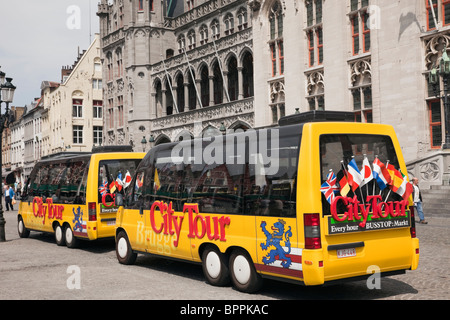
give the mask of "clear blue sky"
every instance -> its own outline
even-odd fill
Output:
[[[24,106],[40,96],[40,86],[42,81],[53,81],[60,82],[61,78],[60,72],[63,65],[72,65],[77,57],[78,47],[81,51],[88,48],[90,44],[90,33],[93,41],[95,33],[99,33],[99,21],[96,15],[99,0],[33,0],[11,1],[1,0],[0,5],[0,69],[13,79],[13,83],[17,88],[12,106]]]

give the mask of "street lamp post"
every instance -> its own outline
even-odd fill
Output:
[[[445,140],[443,145],[443,149],[450,149],[450,90],[449,86],[450,82],[450,59],[447,53],[447,48],[445,47],[442,54],[439,65],[439,70],[434,66],[429,75],[429,83],[433,86],[434,92],[436,96],[442,99],[444,106],[445,130]],[[442,77],[443,87],[442,93],[439,88],[440,76]]]
[[[6,78],[6,74],[0,70],[0,151],[2,150],[3,138],[3,132],[4,128],[8,127],[10,123],[14,121],[14,116],[12,112],[10,114],[9,105],[13,100],[16,87],[11,83],[13,78]],[[0,242],[6,242],[5,233],[5,225],[6,223],[3,214],[3,208],[1,198],[0,201]],[[3,115],[1,112],[1,106],[2,102],[6,104],[5,112]],[[2,156],[0,156],[0,170],[2,170]]]

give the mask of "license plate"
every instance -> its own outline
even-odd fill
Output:
[[[347,249],[341,249],[337,250],[337,257],[339,258],[343,258],[352,257],[356,256],[356,249],[354,248],[351,248]]]

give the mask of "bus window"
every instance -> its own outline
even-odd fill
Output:
[[[249,173],[244,183],[245,193],[245,208],[247,213],[259,215],[270,216],[295,217],[296,213],[296,185],[300,140],[301,136],[297,132],[285,134],[281,129],[286,129],[281,127],[279,138],[278,145],[271,145],[269,150],[271,163],[269,164],[263,158],[263,154],[250,154],[250,159],[254,159],[249,165]],[[279,167],[274,171],[274,166]]]
[[[109,193],[119,192],[123,193],[123,189],[125,185],[123,182],[126,176],[128,171],[131,177],[134,173],[141,160],[139,159],[130,159],[126,160],[103,160],[99,162],[98,183],[98,200],[101,204],[102,200],[102,192],[105,192],[105,190]],[[105,201],[108,202],[112,202],[112,197],[109,195],[107,195]],[[111,184],[119,179],[123,183],[119,184]],[[110,191],[113,187],[114,192]]]
[[[321,183],[325,182],[331,169],[337,177],[338,182],[343,176],[348,164],[353,158],[361,171],[363,161],[365,156],[367,157],[371,166],[376,157],[385,164],[389,161],[395,168],[399,169],[399,164],[391,138],[389,136],[375,135],[360,135],[343,134],[339,135],[322,135],[320,139],[321,169]],[[356,195],[361,203],[363,203],[367,194],[380,194],[380,189],[373,179],[368,184],[357,190],[353,193],[351,189],[347,196],[352,197]],[[389,193],[386,189],[381,194],[384,201],[388,195],[388,201],[397,200],[397,195],[393,192]],[[330,205],[323,195],[322,198],[323,214],[330,214]]]
[[[195,192],[194,196],[199,199],[199,209],[201,212],[216,213],[242,214],[242,190],[244,171],[244,165],[240,164],[228,163],[226,164],[221,164],[205,165],[199,178],[195,181],[194,188]]]
[[[64,165],[68,166],[63,177],[58,186],[58,192],[53,202],[55,203],[68,204],[85,204],[86,200],[86,186],[87,176],[89,165],[89,160],[81,160],[77,161],[74,161]]]

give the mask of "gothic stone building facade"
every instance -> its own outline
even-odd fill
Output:
[[[182,1],[124,0],[100,1],[99,10],[102,54],[104,61],[105,144],[133,144],[140,151],[142,137],[157,143],[178,140],[181,135],[199,136],[212,130],[261,127],[274,125],[284,115],[311,110],[341,110],[354,112],[356,121],[391,124],[395,127],[411,175],[419,176],[425,186],[448,183],[450,175],[450,157],[443,145],[445,138],[445,107],[440,98],[439,88],[443,89],[443,77],[439,78],[438,91],[427,83],[431,69],[440,62],[444,50],[450,43],[450,0],[427,0],[253,0],[186,0]]]
[[[249,128],[254,126],[253,79],[253,56],[250,14],[246,0],[184,1],[172,1],[172,8],[159,1],[127,1],[115,0],[110,6],[105,0],[99,6],[99,11],[104,67],[105,140],[105,144],[133,144],[136,150],[141,150],[141,142],[144,137],[156,144],[169,141],[176,141],[183,135],[199,136],[203,133],[222,128]]]

